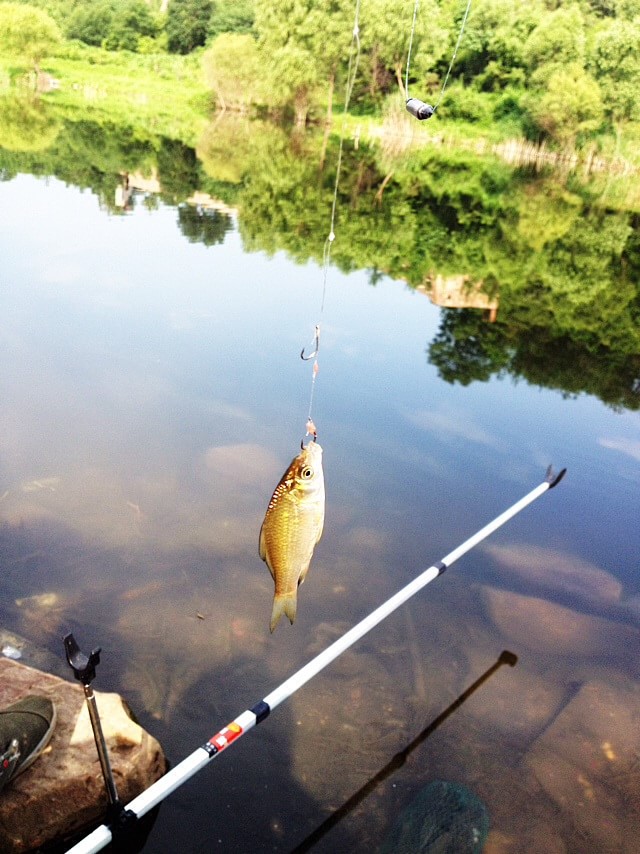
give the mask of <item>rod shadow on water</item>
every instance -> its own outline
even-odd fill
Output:
[[[374,791],[382,782],[404,765],[409,755],[427,739],[451,715],[503,665],[515,666],[518,659],[514,653],[504,650],[493,664],[401,751],[396,754],[383,768],[303,841],[292,850],[291,854],[302,854],[309,851],[331,830]]]

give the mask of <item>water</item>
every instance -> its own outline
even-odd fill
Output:
[[[436,561],[540,482],[549,463],[569,469],[565,480],[419,594],[163,804],[144,851],[374,851],[403,808],[430,782],[444,779],[468,786],[487,807],[492,828],[484,851],[629,851],[638,831],[638,662],[640,419],[636,408],[610,408],[594,395],[529,383],[506,371],[467,385],[446,383],[427,355],[446,312],[402,281],[362,270],[329,271],[314,412],[324,453],[327,500],[325,531],[300,594],[297,621],[268,634],[273,582],[257,553],[258,532],[270,493],[304,437],[312,367],[298,358],[318,319],[323,277],[314,259],[295,264],[285,252],[252,251],[235,213],[209,244],[187,240],[175,204],[137,201],[126,216],[116,215],[93,194],[59,180],[20,173],[0,185],[1,302],[0,613],[3,628],[62,656],[61,636],[71,628],[83,648],[104,648],[96,689],[120,691],[174,764],[254,703],[423,569]],[[497,667],[467,700],[440,717],[507,649],[519,657],[516,665]]]

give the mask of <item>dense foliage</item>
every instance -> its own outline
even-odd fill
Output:
[[[37,70],[41,60],[52,52],[61,40],[61,33],[55,22],[46,12],[30,6],[7,2],[0,4],[0,52],[24,60]]]
[[[489,129],[499,124],[515,133],[569,147],[609,135],[615,140],[624,127],[637,146],[640,120],[640,0],[474,0],[439,116],[450,121],[471,122]],[[66,37],[114,51],[190,53],[205,48],[206,75],[219,103],[227,108],[290,111],[301,124],[333,107],[334,91],[342,95],[351,50],[355,0],[178,0],[14,0],[3,14],[16,17],[19,6],[37,7],[52,18]],[[379,113],[390,93],[404,94],[406,63],[414,0],[359,0],[359,68],[351,105],[355,112]],[[437,100],[456,44],[466,3],[462,0],[422,0],[418,11],[408,83],[412,94],[432,103]]]
[[[172,52],[186,54],[205,43],[207,36],[209,22],[212,14],[213,4],[210,0],[169,0],[166,25],[168,50]]]

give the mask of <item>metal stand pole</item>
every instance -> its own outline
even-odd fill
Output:
[[[99,759],[109,802],[108,811],[109,818],[114,820],[120,817],[123,811],[123,805],[119,799],[105,741],[94,693],[91,684],[96,675],[96,667],[99,663],[101,650],[99,647],[93,650],[89,656],[82,653],[72,633],[63,636],[67,661],[74,673],[75,678],[82,683]]]

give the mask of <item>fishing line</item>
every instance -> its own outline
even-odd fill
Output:
[[[420,120],[426,120],[434,114],[441,102],[449,80],[450,73],[455,62],[470,10],[472,0],[468,0],[463,17],[456,44],[436,103],[432,106],[418,99],[409,97],[409,74],[413,42],[419,5],[419,0],[415,0],[409,43],[405,76],[405,86],[406,108],[412,115]]]
[[[471,5],[471,0],[468,0],[455,48],[446,74],[440,94],[434,107],[434,111],[438,107],[441,101],[449,79],[449,76],[456,58],[470,9]]]
[[[419,0],[415,0],[411,30],[408,51],[405,75],[405,96],[408,101],[409,99],[409,73],[412,49],[414,35],[415,31],[417,15],[419,6]]]
[[[346,80],[344,106],[332,202],[329,232],[324,244],[322,267],[322,291],[319,320],[314,329],[313,348],[311,354],[305,355],[305,347],[301,352],[301,358],[306,361],[314,359],[312,374],[309,406],[306,427],[306,435],[313,435],[316,439],[317,431],[312,419],[312,413],[316,379],[319,368],[317,356],[319,350],[321,321],[323,316],[326,296],[328,272],[330,263],[332,246],[335,239],[335,225],[338,194],[342,163],[347,114],[357,73],[360,56],[359,15],[360,11],[360,0],[356,0],[353,26]]]

